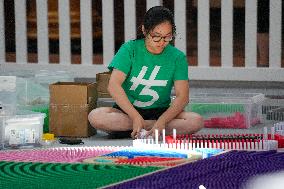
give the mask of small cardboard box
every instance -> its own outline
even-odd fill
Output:
[[[109,94],[107,89],[111,73],[112,72],[104,72],[96,74],[96,81],[97,85],[98,97],[107,98],[107,97],[111,97],[110,94]]]
[[[57,82],[49,86],[50,92],[50,132],[57,136],[80,137],[88,137],[92,135],[96,134],[96,130],[91,126],[88,120],[88,115],[90,111],[96,108],[97,94],[96,83],[87,83],[65,82]]]
[[[108,93],[106,93],[98,92],[98,98],[112,98],[112,96]]]

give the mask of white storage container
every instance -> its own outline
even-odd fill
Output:
[[[32,147],[39,146],[43,132],[43,124],[45,116],[45,114],[43,113],[34,112],[30,111],[19,111],[21,112],[17,112],[17,115],[5,116],[0,116],[0,124],[1,136],[0,140],[3,148],[13,148]]]

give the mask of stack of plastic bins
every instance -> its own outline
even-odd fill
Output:
[[[232,128],[245,129],[263,122],[262,111],[262,104],[265,99],[265,95],[260,93],[244,93],[240,94],[226,93],[201,93],[197,94],[190,95],[190,103],[186,106],[185,111],[189,111],[199,113],[205,119],[204,126],[208,128]]]
[[[16,77],[14,76],[0,76],[0,84],[1,82],[0,89],[0,115],[4,115],[11,114],[15,113],[16,105]]]
[[[44,122],[43,132],[45,133],[49,132],[49,85],[53,83],[60,82],[74,81],[74,78],[72,73],[64,71],[53,71],[53,72],[46,70],[40,70],[40,71],[34,74],[34,77],[25,79],[26,78],[21,78],[22,82],[18,82],[18,91],[25,91],[22,96],[18,95],[18,99],[19,109],[24,110],[29,110],[31,111],[45,113],[46,115]]]
[[[1,123],[3,142],[3,144],[2,144],[4,148],[12,148],[33,147],[40,146],[40,144],[43,132],[43,123],[45,116],[45,114],[37,112],[28,111],[26,110],[27,111],[20,110],[22,111],[18,111],[16,115],[2,116]]]
[[[14,76],[0,76],[0,84],[1,82],[0,89],[0,149],[4,148],[3,147],[3,140],[4,142],[3,133],[3,127],[2,122],[5,116],[9,116],[15,114],[16,110],[16,77]]]
[[[37,112],[45,113],[48,117],[49,97],[49,89],[42,86],[38,83],[36,82],[34,77],[32,78],[21,78],[21,77],[16,80],[18,80],[17,85],[17,106],[19,110],[27,110]],[[49,118],[45,118],[44,123],[44,131],[48,133],[48,119]]]

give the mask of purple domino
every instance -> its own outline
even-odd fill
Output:
[[[282,170],[284,170],[284,153],[273,151],[258,152],[254,151],[232,151],[221,155],[212,157],[191,163],[172,168],[158,172],[110,187],[115,189],[124,188],[145,188],[149,189],[151,188],[155,189],[174,188],[193,188],[198,189],[201,184],[208,189],[226,189],[228,188],[233,189],[242,188],[248,179],[254,176],[266,173],[270,173]]]

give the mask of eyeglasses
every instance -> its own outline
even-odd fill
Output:
[[[172,35],[161,37],[163,36],[158,36],[150,34],[149,34],[154,42],[160,42],[162,38],[164,41],[165,42],[169,42],[173,40],[173,36]]]

